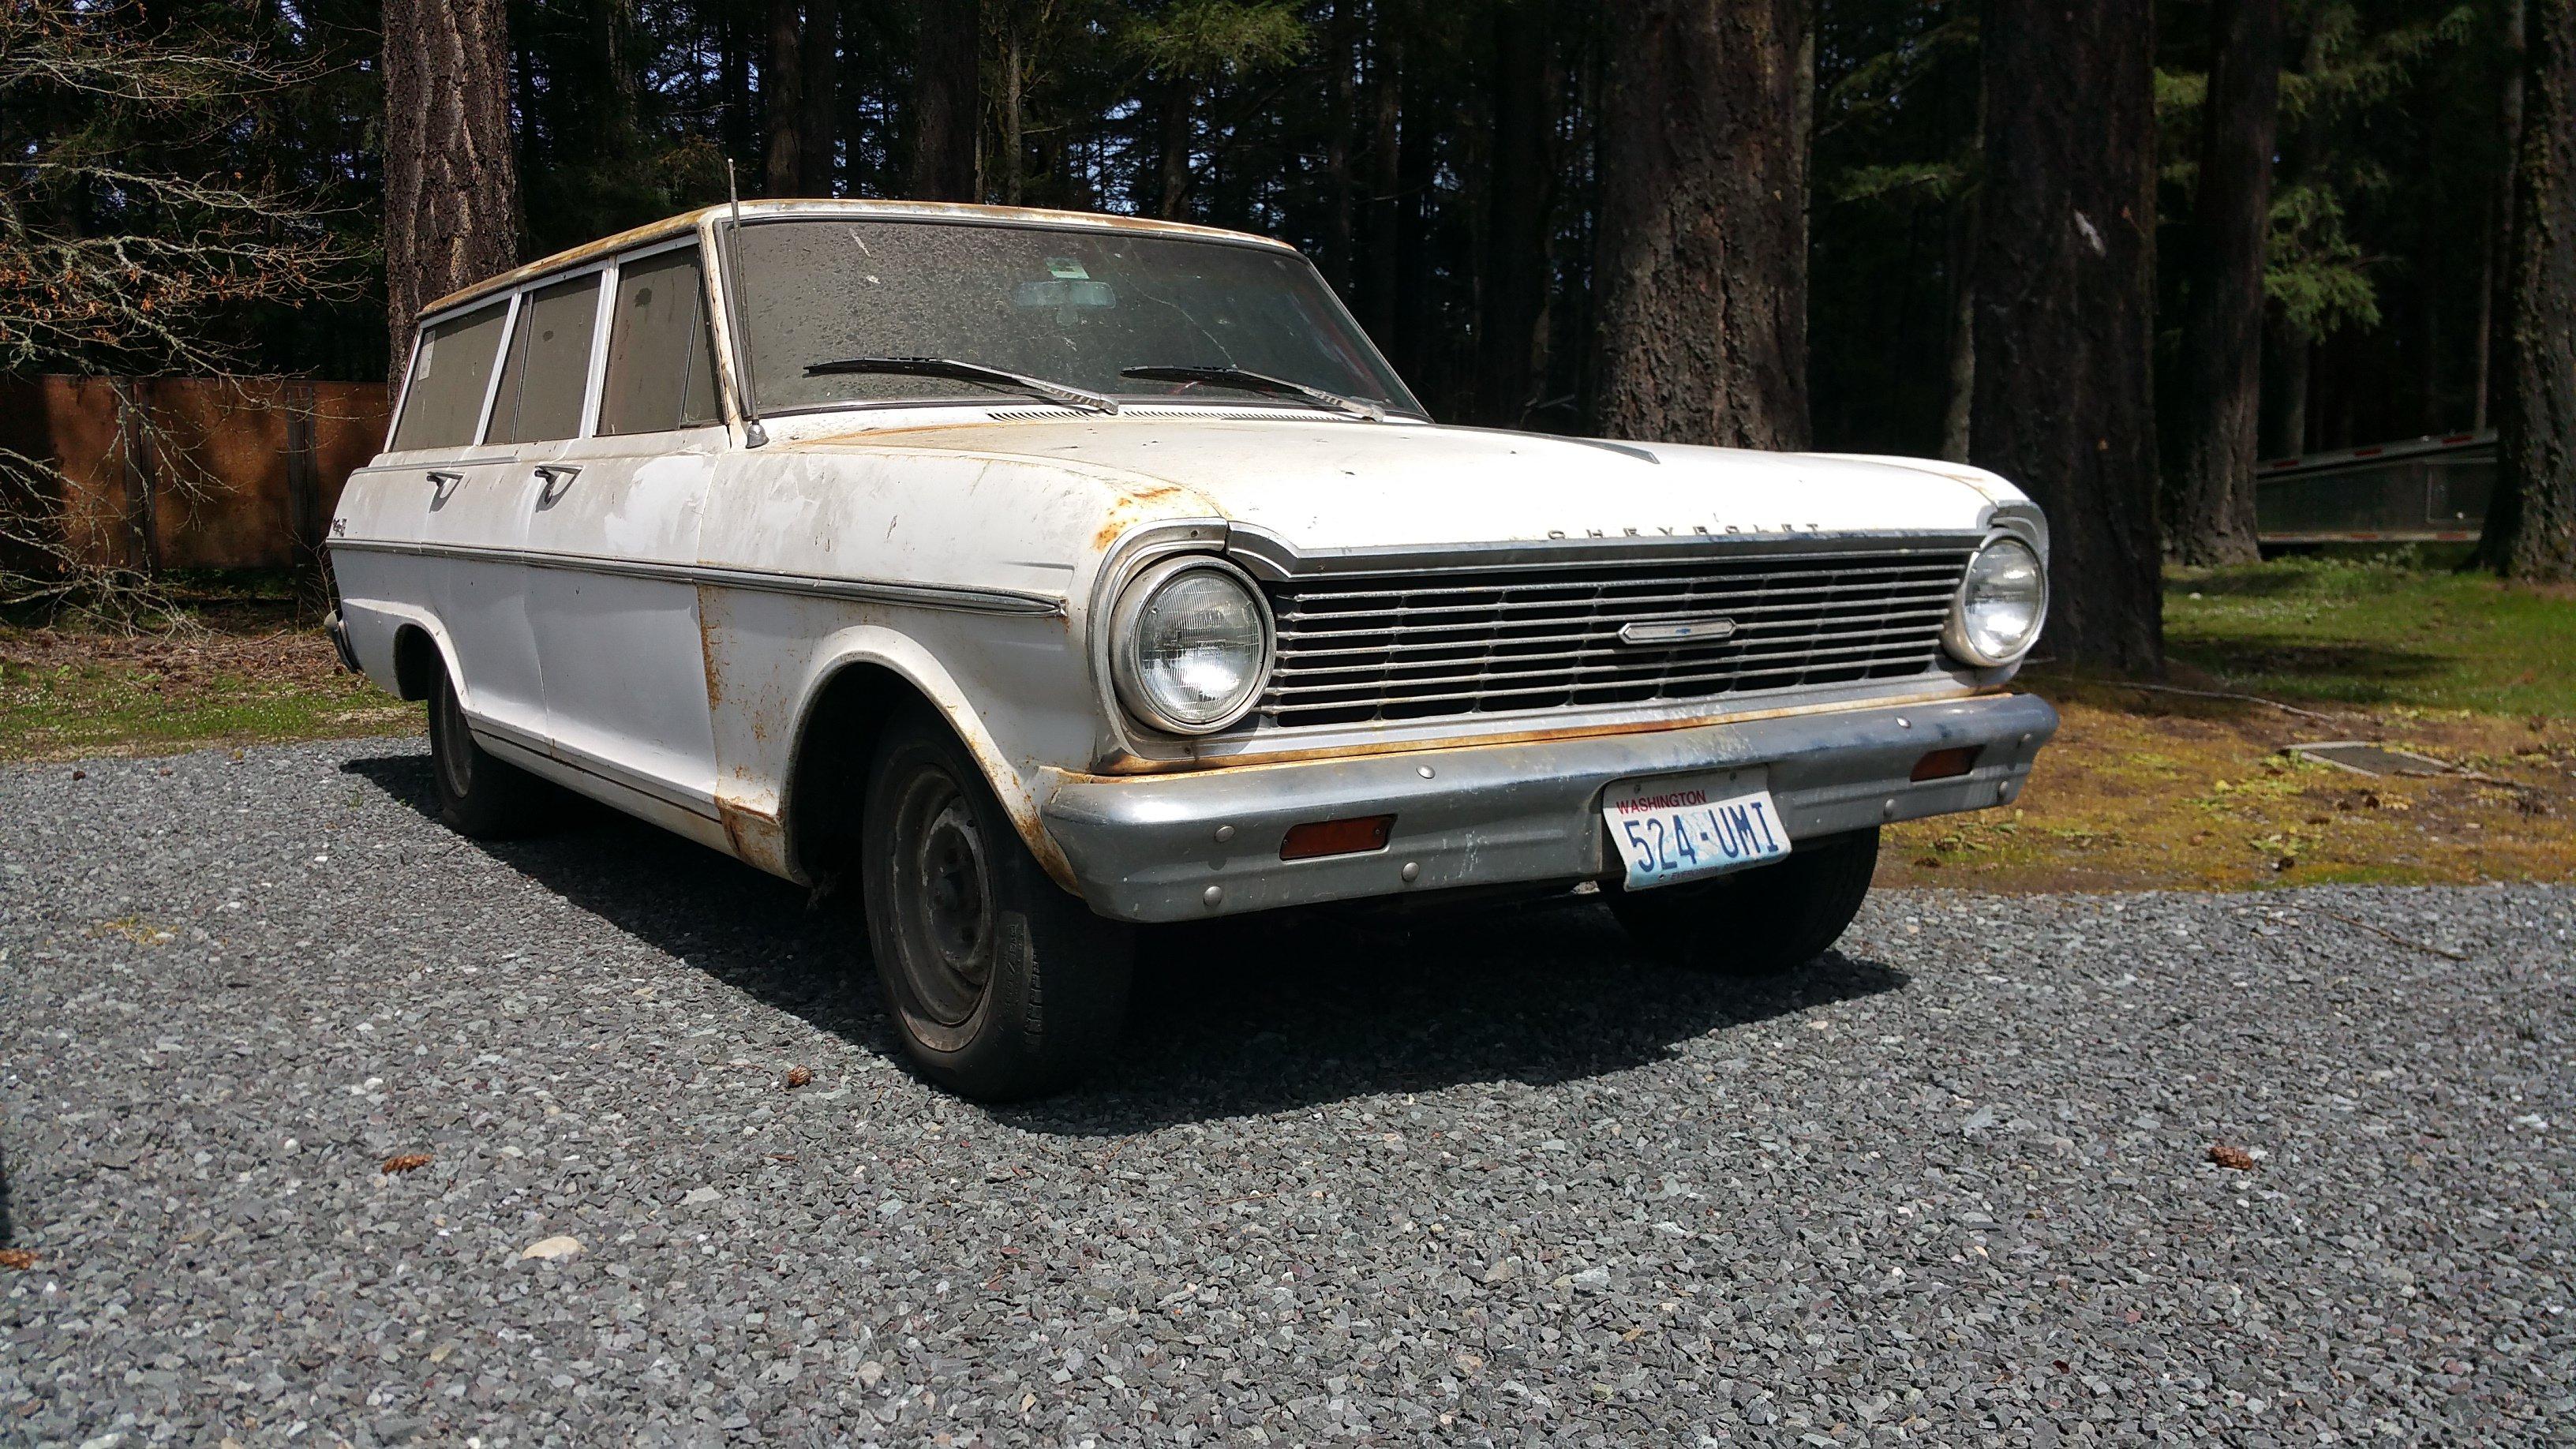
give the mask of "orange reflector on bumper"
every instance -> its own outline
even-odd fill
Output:
[[[1914,766],[1910,776],[1913,781],[1919,782],[1958,777],[1970,772],[1979,754],[1979,747],[1956,747],[1926,753]]]
[[[1282,861],[1372,851],[1383,848],[1388,842],[1395,818],[1392,814],[1299,824],[1291,828],[1284,837],[1280,852]]]

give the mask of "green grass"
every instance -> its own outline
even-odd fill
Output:
[[[2166,636],[2170,659],[2234,689],[2289,700],[2526,715],[2576,716],[2576,590],[2511,586],[2485,575],[2413,567],[2403,554],[2379,559],[2290,558],[2253,566],[2170,572],[2166,584]]]
[[[287,602],[218,597],[188,609],[193,627],[157,634],[71,627],[22,628],[0,625],[0,760],[57,760],[104,754],[167,753],[213,745],[335,737],[417,729],[419,713],[338,668],[327,640]]]

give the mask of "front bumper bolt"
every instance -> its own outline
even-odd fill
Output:
[[[1211,885],[1203,892],[1203,902],[1210,908],[1216,908],[1222,904],[1224,892],[1221,886]]]
[[[1435,772],[1433,766],[1423,765],[1418,767],[1417,772],[1420,777],[1426,779],[1434,778]]]
[[[1401,879],[1407,883],[1412,883],[1418,879],[1420,872],[1419,863],[1407,861],[1402,867],[1400,873]]]
[[[1236,837],[1236,828],[1230,824],[1218,826],[1214,834],[1214,838],[1216,842],[1221,844],[1230,842]]]

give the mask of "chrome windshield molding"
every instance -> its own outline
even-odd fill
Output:
[[[1067,611],[1063,597],[1031,592],[916,582],[823,577],[705,564],[680,564],[481,546],[338,538],[326,541],[333,550],[463,559],[643,579],[685,582],[804,597],[903,604],[924,608],[1031,617],[1059,617]]]
[[[1670,563],[1706,559],[1973,550],[1989,535],[1986,529],[1828,533],[1815,531],[1625,534],[1415,547],[1300,550],[1281,537],[1257,526],[1235,523],[1227,526],[1225,550],[1259,579],[1277,581],[1345,573],[1422,575],[1515,568],[1536,569],[1638,562]]]

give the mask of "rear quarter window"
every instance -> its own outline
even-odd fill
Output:
[[[393,452],[465,446],[471,443],[493,373],[507,311],[506,300],[425,327],[406,384],[402,410],[389,446]]]

